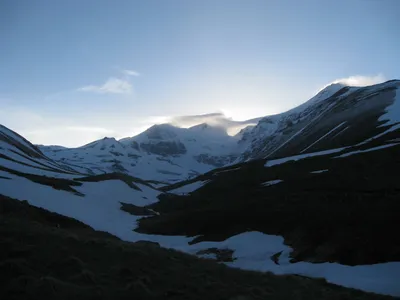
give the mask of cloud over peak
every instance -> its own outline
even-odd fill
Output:
[[[363,87],[381,83],[387,81],[386,77],[382,74],[378,74],[376,75],[371,76],[365,75],[357,75],[351,76],[344,78],[337,79],[325,85],[316,92],[317,93],[323,90],[329,86],[333,84],[341,84],[346,86],[359,87]]]
[[[256,125],[261,118],[256,118],[248,120],[242,121],[236,121],[231,118],[227,117],[222,113],[216,112],[218,113],[214,113],[195,115],[177,116],[173,117],[169,117],[168,123],[178,127],[182,127],[186,128],[198,125],[204,123],[217,127],[221,127],[225,129],[229,135],[234,135],[238,133],[242,129],[247,126],[252,125]]]
[[[208,114],[194,115],[180,116],[170,117],[170,118],[169,122],[174,125],[176,126],[183,127],[189,127],[203,123],[208,123],[211,125],[219,125],[227,121],[230,121],[224,114],[220,113],[212,113]]]
[[[377,74],[379,75],[371,76],[357,75],[348,77],[346,78],[336,79],[336,80],[332,82],[332,84],[337,83],[343,84],[349,86],[361,87],[368,86],[381,83],[386,81],[385,75],[381,74]]]

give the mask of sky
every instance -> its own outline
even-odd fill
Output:
[[[153,124],[178,120],[182,116],[222,113],[229,119],[240,121],[286,111],[306,101],[327,84],[340,80],[353,85],[368,85],[400,77],[400,1],[395,0],[169,0],[1,0],[0,5],[0,123],[18,132],[34,143],[76,147],[105,136],[120,138],[135,135]]]

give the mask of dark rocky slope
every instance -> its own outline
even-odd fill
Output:
[[[171,194],[162,195],[159,202],[148,206],[161,214],[153,217],[141,219],[137,231],[158,234],[199,236],[193,242],[204,240],[222,240],[239,233],[249,231],[260,231],[268,234],[283,235],[286,243],[295,249],[292,254],[293,261],[334,262],[350,265],[370,264],[393,261],[400,261],[400,238],[395,229],[400,227],[400,145],[390,141],[399,137],[400,130],[395,130],[373,141],[335,153],[303,159],[265,167],[266,159],[253,161],[210,172],[196,179],[197,181],[210,180],[205,186],[184,197]],[[263,187],[263,183],[279,179],[283,182]],[[353,151],[362,151],[339,159],[334,157]],[[174,185],[164,191],[180,186]]]

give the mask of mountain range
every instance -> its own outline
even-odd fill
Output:
[[[76,164],[86,167],[87,172],[91,174],[100,174],[110,172],[120,172],[151,180],[155,180],[167,183],[172,183],[196,176],[215,168],[223,166],[234,161],[240,153],[241,148],[238,143],[241,135],[231,136],[227,134],[226,127],[203,123],[187,128],[182,128],[167,124],[154,125],[137,136],[117,140],[113,138],[106,137],[83,146],[71,149],[58,146],[38,146],[42,152],[52,159],[70,164]],[[254,124],[254,119],[247,122],[241,122],[242,126],[249,124]]]
[[[337,84],[329,85],[308,101],[298,107],[283,113],[241,123],[244,128],[234,136],[227,134],[226,127],[203,123],[186,129],[167,124],[154,125],[139,135],[118,140],[107,137],[77,148],[35,145],[5,126],[0,126],[0,192],[5,216],[11,220],[1,225],[14,224],[9,214],[43,215],[44,220],[63,219],[59,216],[46,216],[47,212],[35,212],[36,207],[74,219],[96,230],[129,242],[146,241],[147,247],[167,248],[177,250],[177,260],[183,251],[207,261],[211,260],[241,269],[324,278],[329,282],[374,293],[400,296],[398,281],[400,277],[400,240],[394,229],[400,227],[400,187],[399,183],[400,151],[400,80],[392,80],[381,84],[364,87],[354,87]],[[16,278],[9,276],[10,284],[27,272],[24,266],[7,266],[3,270],[17,272]],[[66,220],[52,225],[54,230],[71,230]],[[265,299],[266,295],[253,293],[249,299]],[[19,207],[15,200],[27,200],[26,207]],[[367,293],[362,296],[380,299],[380,295]],[[131,288],[136,292],[144,286]],[[15,254],[11,249],[5,256]],[[185,294],[174,297],[185,299]]]
[[[331,84],[305,103],[284,113],[238,123],[245,127],[233,137],[227,134],[226,126],[204,123],[188,128],[181,128],[168,124],[154,125],[139,135],[118,140],[106,137],[78,148],[65,148],[58,146],[39,146],[40,150],[49,157],[57,161],[84,166],[90,174],[98,174],[110,172],[120,172],[149,180],[155,180],[165,183],[172,183],[187,179],[225,165],[263,157],[279,157],[350,145],[355,142],[360,142],[377,128],[375,113],[381,112],[393,102],[393,94],[396,87],[396,81],[390,81],[379,85],[361,88],[344,86],[340,84]],[[396,117],[391,116],[392,123],[396,121]]]

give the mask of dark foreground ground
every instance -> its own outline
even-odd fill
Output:
[[[104,232],[98,232],[75,220],[52,213],[0,195],[0,273],[2,279],[0,283],[0,299],[15,299],[226,299],[230,300],[269,299],[393,299],[390,297],[366,293],[326,283],[324,279],[313,279],[297,276],[278,276],[268,273],[261,273],[232,269],[215,262],[196,258],[176,251],[164,249],[153,243],[130,243],[124,242]]]

